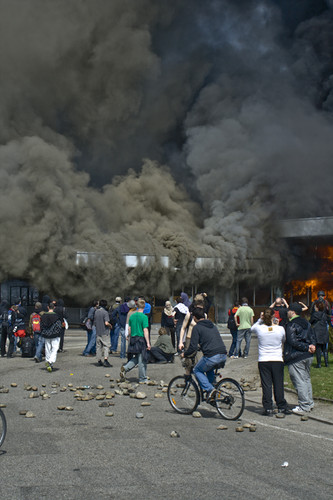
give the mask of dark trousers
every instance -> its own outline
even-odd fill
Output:
[[[172,361],[173,357],[173,354],[166,353],[161,349],[158,347],[151,347],[150,351],[148,351],[149,355],[148,360],[148,362],[152,363],[159,362]]]
[[[269,410],[273,409],[272,392],[272,385],[274,392],[274,398],[279,410],[280,409],[284,409],[287,407],[287,403],[284,397],[284,363],[279,361],[269,361],[265,362],[258,362],[258,365],[261,381],[263,395],[262,398],[262,403],[265,410]]]
[[[168,333],[171,337],[171,341],[174,348],[176,347],[175,338],[175,328],[174,326],[172,327],[165,327]]]
[[[4,356],[6,353],[6,343],[8,337],[9,339],[9,334],[8,327],[4,325],[2,325],[1,328],[1,356]]]
[[[60,335],[60,339],[59,350],[63,350],[64,341],[65,329],[66,328],[62,328],[62,331]]]

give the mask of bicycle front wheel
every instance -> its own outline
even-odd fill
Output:
[[[199,404],[200,400],[200,396],[199,391],[197,386],[191,378],[187,380],[184,376],[177,376],[171,380],[168,386],[168,398],[169,402],[175,411],[182,414],[190,414],[196,409]]]
[[[217,385],[216,389],[215,402],[216,408],[219,414],[224,418],[228,420],[235,420],[239,418],[242,414],[244,410],[245,403],[244,392],[242,388],[237,381],[230,378],[225,378]]]
[[[0,408],[0,447],[1,447],[5,439],[7,428],[6,419],[4,414],[2,410]]]

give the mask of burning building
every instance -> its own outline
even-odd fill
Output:
[[[0,1],[1,74],[0,90],[0,163],[1,183],[0,212],[0,281],[21,278],[42,290],[82,303],[95,296],[141,292],[163,297],[183,288],[211,290],[223,311],[235,292],[253,291],[250,300],[261,305],[299,274],[306,261],[313,269],[313,259],[303,260],[308,243],[300,241],[290,246],[279,234],[278,220],[330,216],[333,212],[330,179],[332,169],[333,67],[332,52],[333,14],[331,1],[306,0],[293,5],[282,0],[200,2],[196,0],[157,2],[151,0],[79,2],[29,0]],[[148,257],[133,267],[127,265],[124,254]],[[77,251],[95,255],[94,261],[81,259],[76,266]]]

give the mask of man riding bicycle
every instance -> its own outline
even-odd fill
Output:
[[[213,385],[215,375],[214,371],[217,365],[227,360],[227,351],[224,343],[216,326],[210,320],[206,319],[202,308],[195,308],[192,314],[196,324],[192,331],[191,341],[188,349],[184,352],[183,357],[190,357],[198,350],[198,346],[202,349],[203,356],[195,366],[193,371],[203,391],[206,391],[207,397],[206,401],[209,402],[214,399],[216,390]]]

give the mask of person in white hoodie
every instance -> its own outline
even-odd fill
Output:
[[[274,311],[268,307],[260,316],[260,319],[252,326],[251,330],[257,334],[258,340],[258,348],[259,352],[258,365],[261,381],[263,397],[262,395],[262,402],[264,409],[264,415],[269,416],[273,416],[272,387],[274,391],[274,398],[278,408],[278,413],[282,415],[291,414],[284,396],[284,372],[283,349],[283,345],[285,338],[285,332],[284,328],[273,323]]]

